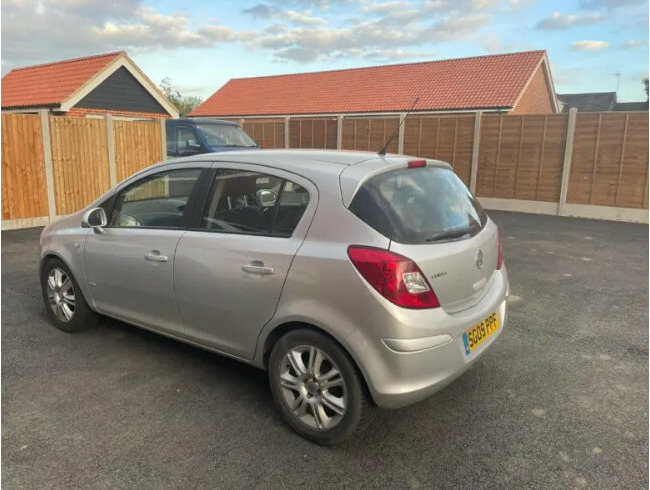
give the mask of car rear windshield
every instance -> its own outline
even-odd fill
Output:
[[[352,201],[349,209],[364,222],[390,239],[403,244],[422,244],[467,238],[475,235],[482,229],[487,220],[487,216],[478,202],[459,178],[449,169],[438,167],[425,167],[413,169],[403,169],[384,173],[368,179],[357,192]]]

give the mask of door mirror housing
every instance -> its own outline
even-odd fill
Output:
[[[202,149],[201,145],[197,140],[193,139],[189,139],[188,141],[187,139],[186,146],[187,148],[193,150],[200,150]]]
[[[105,212],[103,208],[99,207],[88,210],[83,216],[82,221],[82,227],[87,228],[92,228],[95,232],[102,233],[104,232],[104,228],[107,224],[107,217]]]
[[[278,196],[276,192],[270,189],[262,189],[257,191],[256,197],[260,205],[267,207],[274,206]]]

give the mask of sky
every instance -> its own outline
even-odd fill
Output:
[[[230,79],[266,75],[317,71],[542,49],[547,50],[557,93],[616,91],[620,101],[646,100],[641,80],[648,75],[648,0],[213,0],[174,1],[126,0],[1,0],[1,60],[2,76],[15,67],[120,50],[125,50],[156,84],[167,76],[182,94],[208,97]]]

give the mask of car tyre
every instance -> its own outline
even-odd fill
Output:
[[[269,380],[273,397],[284,419],[293,430],[303,437],[320,445],[332,445],[337,444],[352,436],[361,425],[367,408],[367,397],[364,384],[352,359],[333,339],[316,331],[305,329],[291,331],[280,338],[273,348],[269,360]]]
[[[41,287],[43,300],[49,317],[53,324],[59,329],[68,333],[84,330],[98,323],[98,315],[92,311],[86,302],[76,280],[65,263],[57,258],[52,258],[46,262],[41,271]]]

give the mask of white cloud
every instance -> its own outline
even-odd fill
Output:
[[[284,12],[284,16],[291,22],[302,25],[312,25],[325,24],[328,22],[324,19],[316,16],[312,16],[311,11],[308,10],[300,12],[297,12],[289,10],[289,11]]]
[[[623,48],[626,49],[634,49],[643,46],[646,42],[642,40],[629,40],[623,44]]]
[[[582,0],[580,3],[580,7],[584,9],[598,9],[605,8],[609,10],[613,10],[618,8],[627,6],[632,5],[638,5],[643,4],[647,6],[647,0]]]
[[[388,13],[405,9],[411,9],[413,5],[408,1],[390,1],[388,2],[371,4],[364,7],[360,10],[364,13]]]
[[[576,26],[593,24],[605,21],[606,17],[602,15],[592,13],[584,15],[565,15],[559,12],[555,12],[550,16],[541,20],[537,23],[535,27],[540,30],[565,30]]]
[[[598,51],[606,49],[610,46],[610,43],[605,41],[587,40],[578,41],[571,44],[571,49],[579,51]]]

